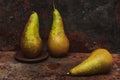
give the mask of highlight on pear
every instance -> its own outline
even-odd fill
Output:
[[[39,55],[42,48],[42,42],[41,38],[39,34],[39,19],[38,14],[34,11],[33,11],[29,18],[29,19],[26,25],[21,38],[21,49],[23,53],[24,56],[25,54],[25,57],[30,58],[34,58],[38,56]]]

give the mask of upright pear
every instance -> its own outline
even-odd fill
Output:
[[[29,19],[25,27],[21,40],[21,49],[23,53],[25,56],[25,57],[29,58],[33,58],[37,57],[40,53],[42,46],[42,42],[41,38],[39,34],[39,21],[38,14],[36,12],[32,12],[32,14],[31,14]]]
[[[64,27],[63,23],[62,18],[58,10],[54,7],[53,16],[53,21],[52,26],[48,40],[48,48],[51,53],[52,56],[55,57],[62,57],[68,54],[67,53],[67,52],[69,48],[69,41],[64,31]]]
[[[85,75],[83,76],[87,75],[100,74],[109,72],[111,69],[113,60],[112,59],[112,55],[105,49],[95,49],[97,50],[93,51],[91,55],[85,60],[81,63],[71,69],[67,74],[76,75],[78,76],[79,74],[80,76]]]

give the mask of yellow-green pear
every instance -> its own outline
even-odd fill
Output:
[[[21,42],[21,49],[24,55],[28,58],[33,58],[37,57],[40,53],[42,46],[42,42],[41,38],[39,34],[39,21],[38,14],[37,13],[33,11],[32,14],[31,14],[29,19],[25,27],[24,31],[22,35]]]
[[[101,74],[109,72],[111,70],[112,64],[113,61],[112,56],[110,52],[108,50],[99,48],[99,49],[94,50],[90,56],[85,60],[81,63],[71,69],[67,74],[83,76],[88,75]]]
[[[66,35],[64,30],[64,26],[61,15],[60,14],[58,10],[54,7],[53,16],[53,21],[52,26],[48,40],[48,50],[52,53],[50,54],[54,57],[62,57],[66,55],[67,55],[67,54],[69,47],[69,41]]]

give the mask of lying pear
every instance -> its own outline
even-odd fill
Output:
[[[48,50],[52,53],[50,54],[54,57],[62,57],[67,55],[67,52],[69,48],[69,41],[64,31],[64,27],[63,23],[62,18],[58,10],[54,7],[53,16],[53,21],[52,26],[48,40]]]
[[[94,50],[90,56],[80,64],[71,69],[67,74],[75,75],[79,76],[78,75],[82,76],[83,74],[83,76],[87,75],[100,74],[106,73],[110,71],[111,69],[113,60],[112,59],[112,55],[105,49],[97,49],[95,50]]]
[[[26,25],[22,36],[21,43],[21,49],[24,55],[28,58],[33,58],[37,57],[40,53],[42,44],[42,41],[39,34],[39,21],[38,14],[36,12],[32,12],[32,14],[31,14],[29,19]]]

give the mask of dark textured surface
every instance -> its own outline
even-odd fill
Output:
[[[86,76],[75,77],[66,75],[66,74],[71,68],[80,63],[87,58],[90,54],[88,53],[69,53],[70,55],[64,58],[55,58],[49,57],[48,59],[41,62],[35,63],[23,63],[19,62],[14,59],[14,55],[17,53],[12,51],[10,53],[10,51],[8,52],[0,52],[0,80],[120,80],[120,54],[112,54],[113,56],[113,60],[114,60],[113,64],[113,68],[111,69],[110,73],[106,74],[103,75],[103,74],[98,75]]]
[[[65,27],[65,30],[70,41],[71,42],[70,51],[88,52],[92,50],[97,47],[104,47],[114,52],[119,52],[120,48],[120,38],[119,39],[120,33],[120,1],[118,0],[55,0],[56,8],[59,9],[60,12],[63,18],[64,23]],[[19,44],[21,35],[27,21],[30,15],[33,10],[37,12],[39,14],[40,22],[40,35],[41,35],[44,42],[45,44],[46,42],[48,37],[52,22],[52,13],[53,9],[52,4],[52,0],[0,0],[0,50],[4,51],[9,50],[19,50]]]

